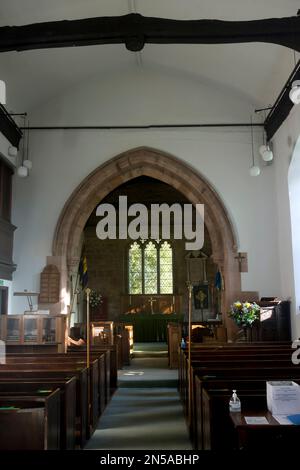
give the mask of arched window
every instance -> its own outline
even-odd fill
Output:
[[[140,245],[136,241],[130,246],[129,253],[129,292],[132,294],[138,294],[142,292],[142,283],[143,285],[142,276],[142,250]]]
[[[153,240],[140,240],[132,243],[129,248],[128,257],[129,293],[130,294],[173,294],[173,252],[171,244],[166,241],[157,242]]]

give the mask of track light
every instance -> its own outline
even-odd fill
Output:
[[[293,81],[291,89],[289,93],[290,100],[295,104],[299,104],[300,102],[300,80]]]
[[[266,162],[271,162],[273,159],[274,158],[273,153],[269,146],[270,145],[263,145],[259,148],[259,152],[262,157],[262,159]]]

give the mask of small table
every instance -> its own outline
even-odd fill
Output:
[[[291,424],[291,425],[280,424],[269,411],[252,412],[231,412],[230,417],[236,433],[237,439],[237,443],[236,447],[241,450],[244,449],[264,449],[276,446],[279,446],[284,449],[286,448],[295,449],[299,446],[300,438],[300,426]],[[265,417],[269,424],[247,424],[244,417]]]

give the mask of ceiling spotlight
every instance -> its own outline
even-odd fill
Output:
[[[18,167],[17,173],[19,177],[24,178],[28,176],[28,168],[22,165],[23,166]]]
[[[6,103],[6,85],[4,81],[0,80],[0,104],[5,105]]]
[[[269,146],[270,145],[263,145],[259,148],[259,152],[262,157],[262,159],[266,162],[271,162],[273,159],[274,158],[273,153]]]
[[[299,104],[300,102],[300,80],[293,81],[291,89],[289,93],[290,100],[295,104]]]
[[[33,169],[32,168],[32,161],[28,159],[25,159],[23,162],[23,166],[27,168],[29,170]]]
[[[250,175],[253,176],[259,176],[261,172],[261,171],[259,167],[255,165],[253,165],[250,169]]]
[[[18,153],[18,151],[17,147],[11,146],[8,149],[8,155],[12,157],[16,157]]]

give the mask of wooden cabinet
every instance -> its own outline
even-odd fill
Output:
[[[0,338],[8,345],[39,345],[64,344],[65,337],[66,319],[65,315],[55,316],[35,314],[28,315],[1,315]]]

